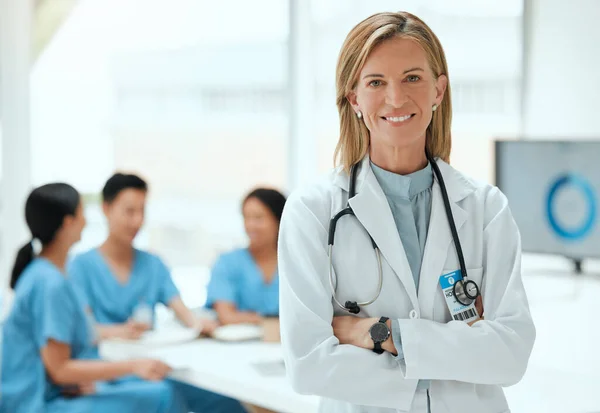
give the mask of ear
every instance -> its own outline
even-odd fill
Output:
[[[360,109],[357,101],[357,97],[355,92],[354,91],[350,91],[346,97],[346,98],[352,107],[354,111],[354,112],[358,112]]]
[[[103,214],[106,216],[104,217],[108,217],[109,210],[110,206],[110,204],[106,202],[102,202],[102,206]]]
[[[74,222],[76,217],[71,215],[66,215],[63,220],[62,227],[63,228],[69,228]]]
[[[435,86],[436,92],[435,100],[435,104],[439,106],[440,105],[442,101],[448,84],[448,80],[447,76],[442,74],[437,78]]]

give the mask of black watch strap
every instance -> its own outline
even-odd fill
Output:
[[[387,317],[381,317],[379,321],[381,323],[385,323],[390,319]]]

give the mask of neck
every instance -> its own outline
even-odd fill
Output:
[[[390,172],[402,175],[407,175],[420,170],[427,166],[428,161],[425,153],[424,140],[423,141],[409,147],[398,147],[382,145],[375,145],[371,144],[370,149],[370,160],[379,167]]]
[[[71,246],[67,245],[62,245],[56,242],[54,242],[42,248],[39,256],[44,258],[54,264],[57,268],[63,272],[65,272],[66,263],[68,252]]]
[[[99,248],[102,253],[108,257],[116,261],[124,261],[131,260],[133,256],[134,252],[133,246],[131,244],[122,242],[110,235],[106,240]]]
[[[249,250],[253,257],[258,260],[263,259],[269,259],[277,256],[277,245],[272,245],[256,246],[251,244],[249,247]]]

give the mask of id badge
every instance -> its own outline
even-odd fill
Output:
[[[456,271],[440,276],[440,284],[451,316],[453,320],[469,322],[477,320],[479,317],[474,302],[467,306],[463,305],[456,300],[453,293],[453,288],[454,284],[462,279],[462,275],[460,270],[456,270]]]

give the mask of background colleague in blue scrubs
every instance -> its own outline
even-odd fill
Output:
[[[160,380],[171,370],[164,363],[153,360],[141,360],[121,362],[109,362],[98,360],[94,330],[84,312],[83,304],[65,275],[65,264],[70,247],[80,239],[85,220],[78,192],[70,185],[57,183],[45,185],[34,190],[27,199],[25,210],[26,221],[34,240],[42,246],[38,257],[34,255],[33,240],[20,249],[11,276],[11,287],[15,292],[14,303],[3,329],[2,375],[0,405],[0,413],[60,412],[64,413],[87,412],[91,413],[110,412],[136,413],[140,412],[169,413],[188,412],[172,383]]]
[[[158,256],[133,247],[133,242],[144,222],[146,199],[148,188],[146,182],[136,175],[127,175],[118,173],[112,176],[106,183],[102,191],[104,212],[107,219],[109,230],[109,236],[102,245],[76,257],[69,266],[69,276],[82,293],[97,325],[101,339],[116,337],[135,339],[140,337],[142,333],[153,326],[155,306],[160,303],[170,307],[181,322],[188,327],[197,328],[199,332],[210,333],[217,325],[215,321],[199,319],[185,306],[166,266]],[[181,383],[175,383],[191,410],[198,412],[225,412],[230,413],[245,412],[238,401]]]
[[[234,324],[245,323],[260,324],[264,317],[279,316],[279,282],[277,268],[277,245],[280,220],[286,200],[284,195],[274,189],[258,188],[248,194],[242,204],[242,210],[245,228],[249,241],[248,247],[234,250],[220,256],[212,268],[211,277],[207,291],[207,307],[215,309],[222,324]]]
[[[166,266],[158,256],[133,247],[133,242],[144,222],[147,190],[147,183],[138,176],[118,173],[112,176],[106,183],[102,191],[103,201],[103,210],[107,220],[109,231],[108,237],[102,245],[76,257],[69,266],[69,275],[82,291],[98,325],[101,338],[119,337],[132,339],[137,338],[146,330],[152,327],[156,303],[161,303],[171,308],[182,323],[188,327],[206,331],[214,328],[214,323],[209,320],[200,320],[185,306]]]

